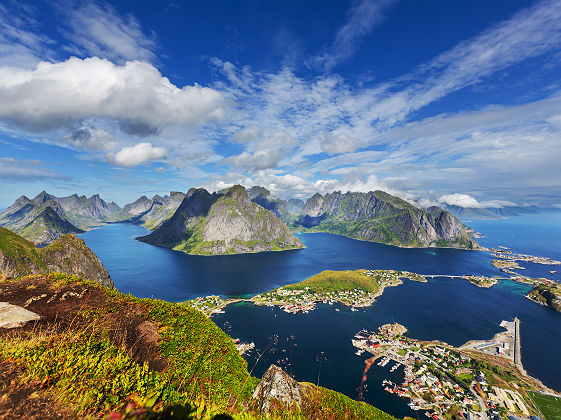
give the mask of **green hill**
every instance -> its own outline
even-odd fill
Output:
[[[33,403],[9,407],[11,414],[21,418],[30,417],[39,402],[61,417],[87,416],[96,418],[114,411],[113,418],[165,418],[169,417],[146,417],[152,413],[191,413],[192,417],[176,418],[210,418],[219,413],[227,413],[238,419],[262,418],[260,413],[251,410],[252,392],[260,380],[250,375],[245,361],[238,353],[232,340],[209,319],[200,312],[185,305],[149,299],[140,299],[102,287],[98,284],[66,275],[52,274],[0,280],[4,301],[20,306],[29,301],[28,309],[40,315],[41,319],[34,324],[29,323],[14,333],[0,328],[0,366],[17,366],[24,375],[14,376],[13,384],[3,389],[5,403],[0,404],[0,417],[16,393],[23,393],[30,382],[42,385],[34,390]],[[276,406],[272,418],[310,419],[315,418],[381,419],[392,420],[391,416],[363,402],[358,402],[336,392],[301,382],[302,406],[290,408]]]

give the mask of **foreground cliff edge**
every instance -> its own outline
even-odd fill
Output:
[[[223,193],[210,193],[204,189],[191,189],[173,216],[150,234],[136,239],[152,244],[171,248],[191,254],[209,255],[250,253],[296,249],[305,247],[300,240],[291,233],[286,225],[270,211],[251,201],[246,189],[238,184]]]
[[[86,246],[84,241],[71,234],[64,234],[52,243],[44,248],[38,248],[32,243],[20,236],[0,226],[0,275],[15,277],[33,274],[45,274],[51,272],[61,272],[89,279],[109,288],[116,288],[107,270],[96,255]]]
[[[140,299],[80,278],[58,273],[50,273],[14,278],[3,276],[0,280],[0,295],[5,304],[34,313],[36,317],[14,328],[0,327],[0,381],[3,385],[4,396],[0,400],[0,417],[31,418],[72,417],[79,416],[99,418],[110,413],[107,418],[167,418],[173,414],[181,418],[211,418],[218,413],[226,413],[236,418],[250,419],[268,416],[273,418],[380,419],[392,420],[393,417],[363,402],[357,402],[339,393],[307,383],[298,383],[277,367],[271,367],[260,380],[251,376],[246,362],[239,354],[231,338],[200,312],[184,305],[149,299]]]

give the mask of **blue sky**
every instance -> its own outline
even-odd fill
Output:
[[[468,2],[396,0],[310,1],[153,2],[140,0],[107,3],[66,1],[22,2],[8,0],[0,4],[0,208],[8,205],[22,194],[33,196],[44,189],[56,195],[100,193],[103,198],[125,204],[140,196],[201,186],[214,190],[236,183],[267,186],[276,196],[306,198],[316,192],[385,190],[423,206],[444,203],[475,207],[514,205],[561,206],[561,1],[473,0]]]

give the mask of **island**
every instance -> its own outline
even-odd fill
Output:
[[[330,304],[339,303],[349,307],[353,311],[370,306],[375,302],[376,298],[382,295],[386,287],[393,287],[402,284],[405,279],[423,283],[427,283],[427,278],[439,277],[464,279],[479,287],[487,288],[492,286],[498,282],[498,278],[468,275],[462,276],[430,274],[426,275],[400,270],[387,270],[359,269],[338,271],[330,270],[325,270],[299,283],[291,284],[262,293],[250,298],[232,298],[216,296],[199,297],[182,303],[199,310],[209,317],[216,313],[221,313],[223,308],[230,304],[243,301],[252,303],[258,306],[278,306],[287,313],[307,313],[315,309],[318,303]]]
[[[381,325],[376,332],[360,331],[351,340],[359,355],[366,352],[373,355],[366,362],[362,386],[371,367],[376,365],[384,369],[390,362],[389,371],[402,370],[404,379],[400,385],[386,379],[380,384],[388,392],[409,400],[409,406],[414,410],[426,410],[426,416],[433,419],[470,418],[504,418],[511,415],[528,417],[532,415],[541,416],[541,402],[545,397],[559,406],[561,402],[559,395],[525,372],[519,360],[520,345],[517,319],[500,323],[507,331],[498,334],[490,341],[471,341],[458,348],[436,341],[420,341],[403,336],[408,329],[398,323]]]

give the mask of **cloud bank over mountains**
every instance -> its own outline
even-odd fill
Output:
[[[172,82],[166,75],[157,34],[144,28],[133,14],[123,15],[107,4],[74,5],[57,11],[66,18],[59,35],[67,41],[63,49],[48,35],[42,33],[35,11],[0,6],[0,129],[14,137],[43,145],[54,145],[74,151],[79,159],[130,171],[149,171],[182,178],[193,184],[217,188],[239,182],[247,185],[260,184],[282,197],[305,197],[315,192],[385,190],[418,203],[442,203],[476,208],[551,201],[561,196],[561,171],[558,162],[561,139],[561,87],[553,83],[540,93],[506,103],[489,101],[446,113],[424,110],[459,92],[465,92],[538,57],[548,57],[552,67],[561,55],[561,1],[540,1],[462,41],[398,77],[359,84],[335,73],[337,66],[361,52],[365,39],[391,18],[395,0],[364,0],[353,3],[329,42],[306,58],[306,66],[319,72],[303,72],[287,66],[274,70],[257,69],[217,57],[205,58],[216,79],[206,85]],[[33,165],[6,155],[0,164],[18,174]],[[27,173],[63,179],[68,177],[37,165]]]

